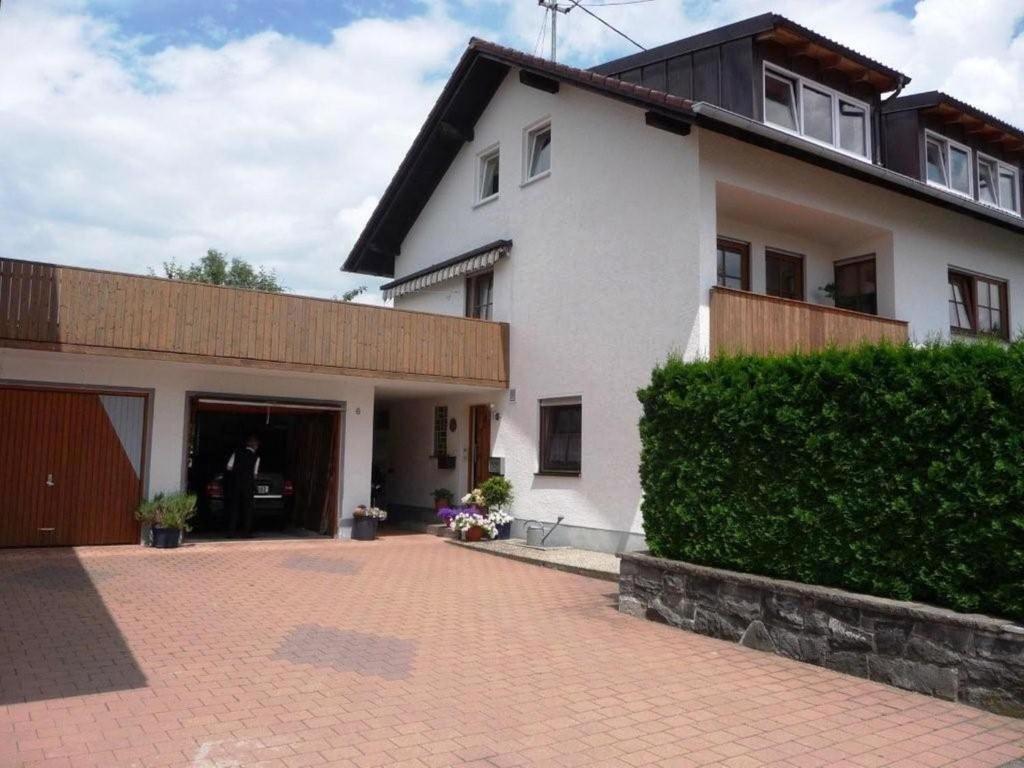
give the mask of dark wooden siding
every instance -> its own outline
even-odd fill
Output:
[[[640,67],[612,74],[620,79],[697,101],[704,101],[748,117],[754,117],[754,42],[752,36],[692,51]]]
[[[922,134],[916,110],[908,110],[884,115],[885,157],[885,165],[890,169],[920,181],[923,177],[923,151]]]

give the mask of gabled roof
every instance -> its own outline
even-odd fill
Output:
[[[776,13],[766,13],[593,67],[592,71],[602,74],[613,75],[690,52],[747,37],[755,37],[759,40],[773,40],[789,48],[799,46],[802,53],[819,59],[830,58],[830,66],[865,78],[881,92],[892,91],[910,82],[910,77],[867,56]]]
[[[1024,130],[1010,124],[973,106],[940,91],[931,91],[900,97],[882,105],[884,114],[911,110],[933,115],[947,123],[963,124],[968,132],[976,133],[982,141],[1003,144],[1006,151],[1013,152],[1024,152]]]
[[[537,79],[532,83],[545,89],[545,83],[565,83],[620,100],[665,116],[683,115],[692,118],[691,101],[663,92],[533,56],[473,37],[454,71],[344,264],[343,270],[392,277],[395,258],[402,242],[464,142],[472,140],[474,126],[507,73],[514,67]]]
[[[933,187],[890,170],[854,159],[706,103],[692,101],[612,77],[595,70],[585,70],[557,63],[473,37],[344,264],[344,271],[391,277],[400,246],[464,143],[473,139],[474,126],[507,74],[514,68],[519,70],[520,82],[555,93],[562,82],[645,109],[648,125],[684,133],[693,124],[870,183],[993,223],[1019,233],[1024,232],[1024,220]]]

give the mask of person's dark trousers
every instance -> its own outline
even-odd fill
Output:
[[[253,510],[254,504],[253,493],[246,489],[238,489],[232,494],[231,505],[231,518],[230,531],[232,535],[248,538],[252,536],[253,522]]]

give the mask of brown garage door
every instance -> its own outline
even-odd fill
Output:
[[[138,541],[139,529],[132,515],[141,497],[146,398],[139,394],[78,392],[8,387],[0,387],[0,494],[0,547],[129,543]]]

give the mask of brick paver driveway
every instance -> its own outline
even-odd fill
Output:
[[[614,609],[614,585],[464,550],[430,537],[402,535],[371,543],[312,541],[201,544],[170,552],[133,547],[0,552],[0,765],[193,766],[562,766],[707,765],[876,766],[1002,765],[1024,753],[1024,721],[1010,720],[620,615]]]

